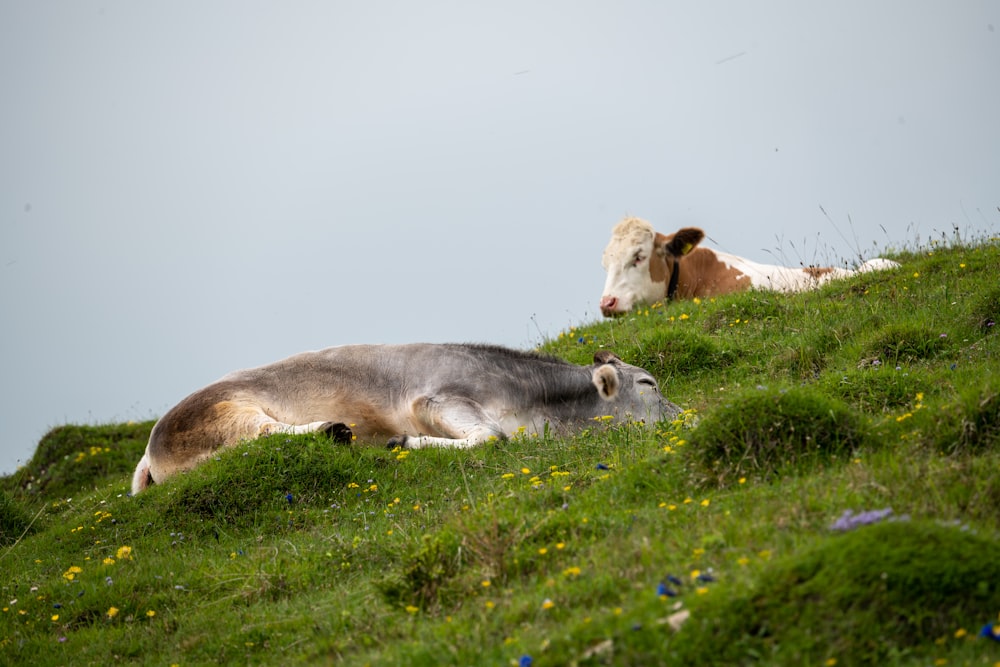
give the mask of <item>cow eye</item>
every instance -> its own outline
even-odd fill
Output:
[[[641,252],[637,252],[633,258],[632,266],[637,266],[645,260],[645,256]]]
[[[641,378],[636,382],[639,384],[651,386],[655,387],[656,383],[654,379],[648,378]]]

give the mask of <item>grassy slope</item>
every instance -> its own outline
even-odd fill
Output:
[[[1000,621],[1000,368],[995,322],[1000,318],[1000,246],[988,242],[900,253],[901,270],[864,276],[795,297],[756,293],[649,308],[622,319],[583,325],[544,346],[574,362],[588,363],[596,349],[608,348],[657,374],[669,398],[689,409],[684,420],[646,432],[613,424],[564,440],[528,437],[470,451],[391,452],[377,447],[336,448],[315,436],[275,437],[240,446],[185,476],[130,499],[127,482],[152,423],[58,428],[43,439],[30,465],[0,482],[0,663],[102,665],[120,661],[181,665],[218,663],[515,664],[528,655],[534,664],[931,664],[994,664],[1000,661],[1000,643],[976,636],[983,624]],[[830,527],[845,512],[890,508],[898,519],[843,532]],[[670,626],[683,612],[691,615],[678,634]]]

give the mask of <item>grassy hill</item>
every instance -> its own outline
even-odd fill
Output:
[[[60,427],[43,438],[31,463],[0,483],[0,663],[46,665],[173,664],[526,665],[997,665],[1000,642],[980,634],[1000,625],[1000,285],[1000,243],[985,239],[898,252],[899,270],[862,276],[801,295],[754,293],[650,307],[616,320],[580,325],[542,347],[576,363],[589,363],[596,349],[610,349],[657,374],[667,397],[687,409],[682,419],[649,431],[602,423],[569,440],[533,434],[469,451],[390,451],[378,446],[336,446],[316,436],[276,436],[232,448],[196,470],[132,498],[127,487],[152,423]]]

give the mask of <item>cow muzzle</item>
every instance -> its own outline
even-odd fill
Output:
[[[604,317],[616,317],[622,315],[626,310],[621,307],[621,303],[617,296],[605,296],[601,298],[600,305],[601,312]]]

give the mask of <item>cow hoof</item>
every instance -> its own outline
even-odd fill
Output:
[[[334,442],[344,444],[352,442],[353,438],[353,434],[351,430],[346,424],[337,422],[327,422],[321,427],[321,431],[331,438]]]
[[[387,443],[387,449],[393,449],[397,448],[405,449],[406,447],[408,436],[406,435],[399,435],[391,437]]]

